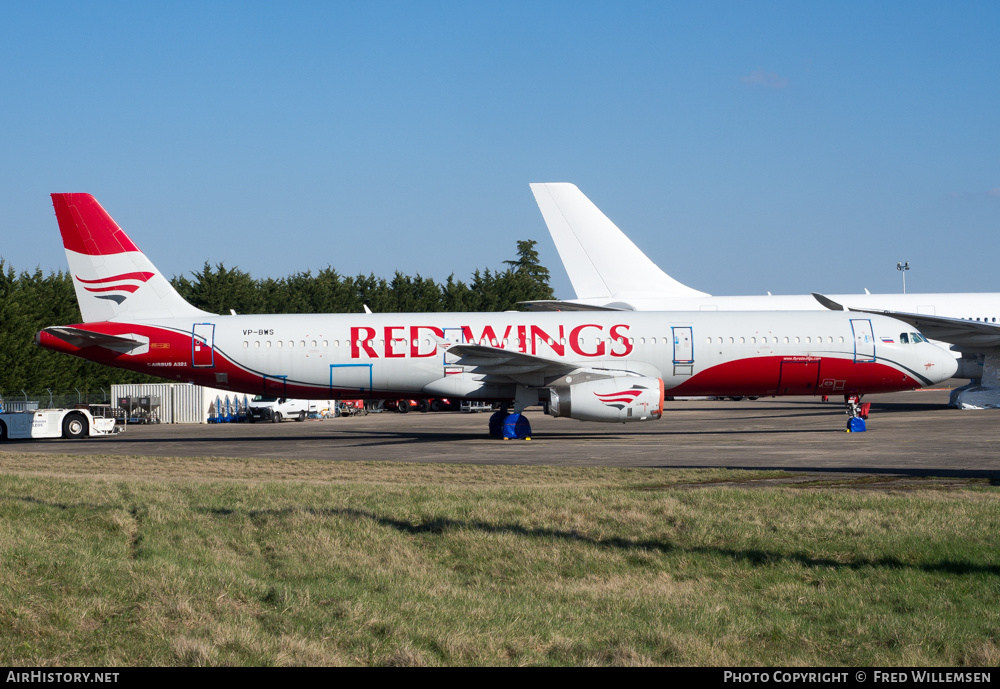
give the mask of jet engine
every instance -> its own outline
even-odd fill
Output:
[[[658,378],[629,376],[588,381],[564,386],[550,388],[548,414],[555,417],[567,417],[585,421],[612,422],[622,423],[660,418],[663,410],[664,396],[664,383]]]

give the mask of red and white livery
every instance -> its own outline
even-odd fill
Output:
[[[955,359],[914,332],[912,327],[892,318],[843,312],[677,312],[437,313],[274,315],[215,315],[194,308],[182,298],[91,195],[52,194],[84,323],[46,328],[36,335],[41,346],[104,364],[243,393],[308,399],[441,397],[510,402],[515,411],[545,401],[550,414],[592,421],[623,422],[660,418],[665,396],[842,395],[853,403],[863,394],[905,390],[940,382],[955,374]]]

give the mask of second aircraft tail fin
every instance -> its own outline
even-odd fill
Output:
[[[678,282],[662,271],[609,219],[572,183],[534,183],[530,186],[576,293],[577,299],[610,298],[622,299],[639,296],[660,297],[697,297],[709,295]]]

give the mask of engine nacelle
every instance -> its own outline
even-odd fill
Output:
[[[620,423],[658,419],[662,416],[664,400],[664,383],[660,378],[626,376],[616,378],[588,381],[561,387],[550,388],[548,412],[551,416],[573,418],[577,420]]]

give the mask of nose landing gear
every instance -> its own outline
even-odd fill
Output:
[[[860,403],[862,395],[845,395],[846,412],[848,417],[846,432],[866,432],[866,420],[868,417],[870,409],[870,403]]]

